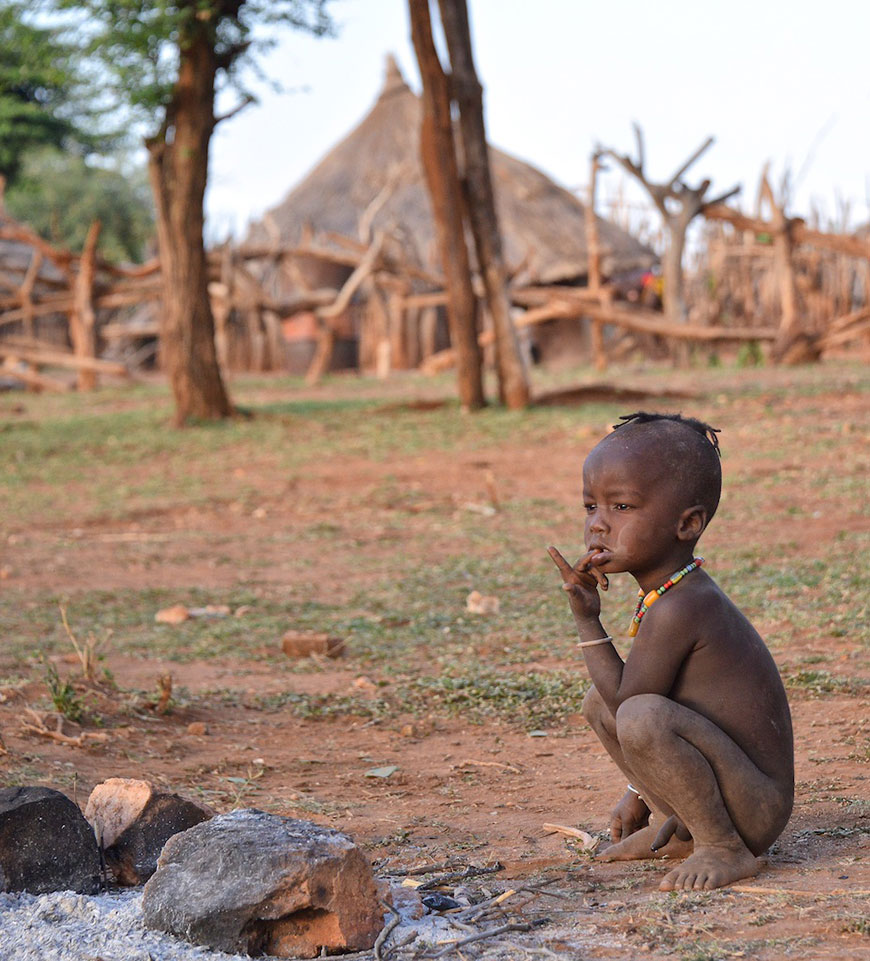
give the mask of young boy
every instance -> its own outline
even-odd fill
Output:
[[[757,857],[778,837],[789,819],[794,799],[793,737],[786,695],[775,664],[756,630],[694,558],[694,547],[717,509],[722,486],[715,429],[695,419],[641,412],[629,415],[589,453],[583,468],[586,552],[572,568],[554,547],[548,551],[560,570],[579,634],[582,653],[593,684],[584,703],[584,715],[630,784],[611,815],[611,844],[599,855],[606,859],[686,858],[661,881],[661,890],[716,888],[758,873]],[[626,627],[636,636],[624,662],[601,625],[599,589],[608,590],[607,574],[630,572],[640,587],[637,613]]]

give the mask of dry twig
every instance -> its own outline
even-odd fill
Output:
[[[379,933],[376,939],[373,947],[374,955],[376,961],[383,961],[384,957],[384,946],[389,936],[392,932],[401,922],[401,916],[397,910],[391,905],[384,901],[381,901],[381,905],[393,915],[390,920]]]
[[[496,937],[502,934],[513,932],[528,932],[550,921],[547,917],[527,922],[512,922],[485,931],[481,931],[453,943],[444,948],[440,951],[426,956],[431,959],[438,959],[468,944],[491,937]]]
[[[429,890],[451,881],[462,880],[472,877],[496,873],[504,869],[504,867],[499,861],[495,865],[489,866],[480,866],[470,865],[461,871],[457,871],[449,872],[426,881],[418,887],[419,891]]]
[[[84,731],[75,736],[65,735],[60,729],[52,730],[46,726],[44,718],[36,712],[29,708],[24,709],[33,721],[29,722],[23,721],[21,725],[22,731],[40,736],[73,747],[83,747],[88,742],[102,743],[108,740],[108,734],[104,732],[88,732]],[[62,722],[60,718],[58,728]]]

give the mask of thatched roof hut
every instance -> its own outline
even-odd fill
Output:
[[[400,237],[405,255],[419,267],[440,273],[431,210],[419,155],[421,102],[406,84],[393,58],[388,59],[385,84],[372,110],[346,138],[333,148],[287,197],[250,230],[249,241],[256,244],[276,240],[296,244],[308,230],[322,236],[326,231],[357,239],[361,217],[369,211],[373,230],[382,229]],[[585,207],[577,198],[530,165],[491,147],[493,177],[507,266],[514,271],[521,267],[522,282],[544,284],[583,281],[588,270],[585,237]],[[612,223],[599,219],[603,274],[612,276],[650,267],[657,260],[653,252]]]

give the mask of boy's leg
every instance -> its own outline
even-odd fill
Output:
[[[631,860],[657,858],[684,858],[694,850],[692,841],[682,841],[674,835],[663,847],[653,850],[651,846],[663,823],[674,812],[663,800],[655,795],[638,770],[634,770],[625,758],[618,740],[616,719],[604,702],[596,688],[592,686],[583,701],[583,715],[594,731],[612,759],[632,785],[640,790],[644,800],[653,815],[652,824],[644,826],[630,834],[617,835],[612,824],[611,833],[613,843],[602,849],[597,856],[603,860]]]
[[[740,747],[709,719],[663,696],[647,694],[633,697],[624,702],[616,713],[616,736],[625,764],[647,791],[681,819],[693,836],[694,853],[664,878],[662,889],[710,889],[757,873],[756,854],[763,853],[784,828],[791,811],[793,795],[758,769]]]

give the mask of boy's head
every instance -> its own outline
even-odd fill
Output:
[[[636,467],[645,482],[670,486],[685,506],[701,505],[705,508],[707,524],[712,518],[720,501],[722,478],[717,430],[704,422],[676,414],[649,413],[641,411],[621,417],[613,432],[603,439],[598,446],[603,453],[612,445],[617,445]]]

